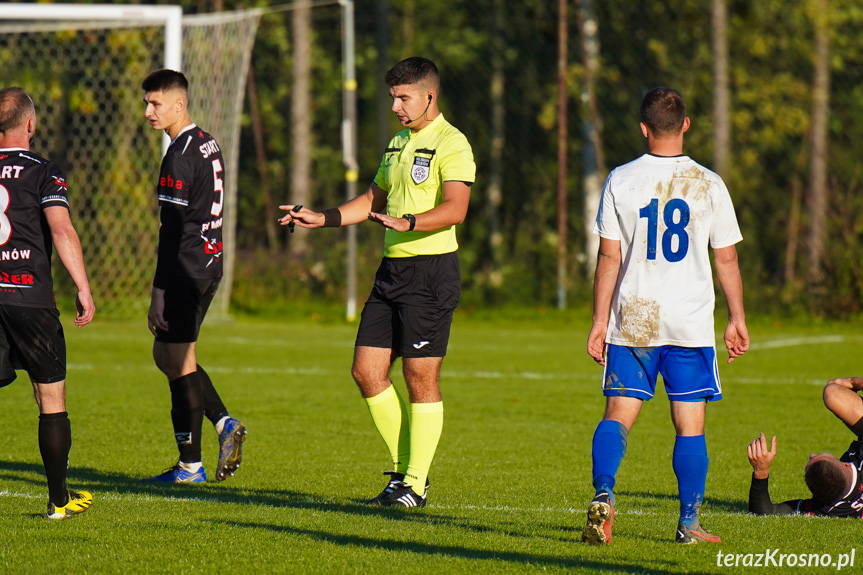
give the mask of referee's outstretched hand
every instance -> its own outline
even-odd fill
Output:
[[[410,228],[410,223],[407,219],[401,218],[396,218],[383,213],[369,212],[368,215],[368,220],[374,222],[378,223],[385,227],[385,228],[392,229],[398,232],[407,232]]]
[[[325,217],[323,213],[315,212],[301,206],[293,205],[280,205],[278,208],[289,212],[277,220],[283,226],[294,224],[304,228],[315,228],[322,227],[325,222]],[[299,210],[295,211],[297,207]]]

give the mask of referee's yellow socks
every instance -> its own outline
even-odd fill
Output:
[[[391,455],[395,472],[406,473],[410,456],[410,426],[407,406],[394,386],[390,385],[387,389],[375,396],[366,399],[367,404],[374,424],[385,442]]]
[[[416,494],[423,495],[429,470],[442,432],[443,418],[443,402],[434,403],[412,403],[410,407],[410,460],[407,468],[405,482],[409,483]]]

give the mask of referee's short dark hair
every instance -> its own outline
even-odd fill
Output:
[[[0,134],[4,134],[21,126],[26,120],[29,115],[35,115],[35,108],[32,99],[20,87],[11,87],[0,90]]]
[[[837,501],[844,495],[847,488],[846,479],[841,463],[837,464],[836,460],[820,460],[806,466],[804,478],[807,485],[812,493],[815,500],[823,504],[831,504]]]
[[[153,72],[144,79],[141,86],[145,92],[150,92],[178,90],[188,93],[189,83],[186,77],[180,72],[169,69],[162,69]]]
[[[676,90],[666,87],[658,87],[647,92],[643,97],[640,109],[641,120],[648,128],[653,136],[658,137],[677,135],[682,130],[686,114],[686,106],[683,96]]]
[[[385,83],[390,87],[403,85],[426,84],[431,84],[432,89],[439,90],[440,76],[437,66],[429,59],[422,57],[409,57],[399,62],[388,71],[385,77]]]

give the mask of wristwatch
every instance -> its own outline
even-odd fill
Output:
[[[409,222],[409,230],[407,231],[414,231],[414,230],[416,223],[416,219],[414,215],[412,214],[406,214],[402,216],[405,219]]]

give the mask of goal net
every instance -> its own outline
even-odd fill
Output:
[[[0,20],[0,63],[4,87],[19,86],[32,96],[37,110],[37,132],[30,148],[62,165],[67,177],[73,220],[81,239],[92,288],[99,313],[117,317],[142,317],[148,308],[158,240],[158,210],[154,194],[162,153],[162,138],[153,132],[143,115],[141,81],[153,70],[165,67],[165,24],[136,20],[133,14],[122,19],[60,20],[30,19]],[[227,314],[232,280],[237,198],[238,147],[243,98],[250,56],[261,11],[253,10],[182,17],[182,70],[190,81],[189,108],[193,121],[217,137],[226,163],[225,277],[210,312],[217,316]],[[59,291],[67,293],[74,287],[64,273],[55,273]]]

